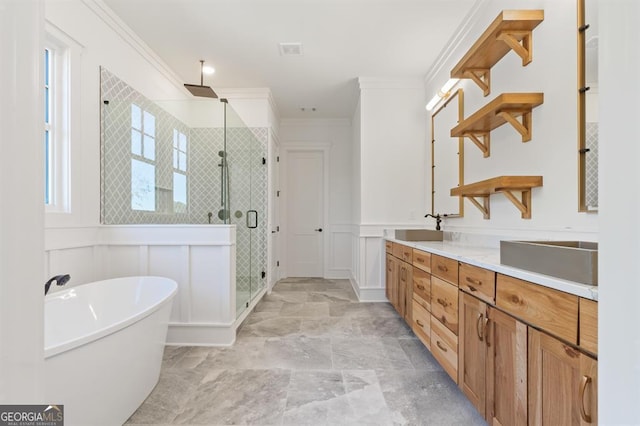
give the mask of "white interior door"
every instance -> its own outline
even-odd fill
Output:
[[[287,164],[287,245],[288,275],[292,277],[323,277],[323,242],[324,210],[324,166],[323,151],[292,151],[288,153]]]

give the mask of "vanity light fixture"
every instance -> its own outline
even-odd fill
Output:
[[[430,111],[443,99],[448,99],[451,93],[451,91],[456,85],[460,80],[457,78],[450,78],[445,84],[434,96],[429,102],[426,106],[426,110]]]

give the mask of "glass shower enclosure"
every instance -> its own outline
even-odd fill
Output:
[[[185,100],[150,100],[106,69],[101,68],[101,224],[236,224],[236,316],[240,315],[266,286],[267,208],[267,177],[266,152],[268,132],[266,128],[249,128],[226,100],[196,98]]]

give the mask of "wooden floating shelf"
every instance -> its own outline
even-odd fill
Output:
[[[452,188],[450,192],[452,196],[458,196],[466,198],[483,213],[484,219],[490,219],[489,196],[496,193],[504,193],[506,197],[510,200],[521,213],[523,219],[531,219],[531,188],[542,186],[543,179],[542,176],[501,176],[486,180]],[[521,192],[521,196],[519,200],[513,193],[513,191]],[[482,203],[477,199],[482,197]]]
[[[490,69],[505,56],[511,49],[522,58],[522,65],[525,66],[532,61],[532,30],[544,20],[544,10],[503,10],[452,70],[451,78],[471,79],[482,89],[485,97],[490,93]]]
[[[505,93],[500,95],[469,117],[463,120],[451,130],[451,137],[468,137],[483,153],[484,157],[488,157],[490,153],[490,131],[508,122],[521,134],[523,143],[531,140],[532,119],[531,115],[532,109],[542,104],[544,100],[544,93]]]

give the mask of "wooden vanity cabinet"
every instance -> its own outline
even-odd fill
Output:
[[[397,288],[398,296],[398,312],[405,320],[410,327],[412,322],[411,318],[413,286],[413,266],[406,262],[400,260],[398,268],[398,290]]]
[[[398,259],[394,257],[391,253],[386,253],[386,272],[385,277],[386,281],[385,286],[385,293],[387,298],[393,307],[398,311],[397,288],[397,277]]]
[[[523,323],[471,295],[461,292],[460,299],[460,321],[458,383],[463,392],[490,425],[527,425],[527,326]]]
[[[543,332],[530,328],[529,333],[528,368],[529,380],[528,392],[529,402],[529,424],[533,426],[554,425],[597,425],[597,361],[573,347]]]
[[[388,300],[405,321],[411,326],[412,322],[411,318],[412,306],[413,282],[413,267],[412,263],[413,259],[413,248],[396,243],[392,243],[387,241],[385,245],[386,253],[386,273],[385,294]]]

